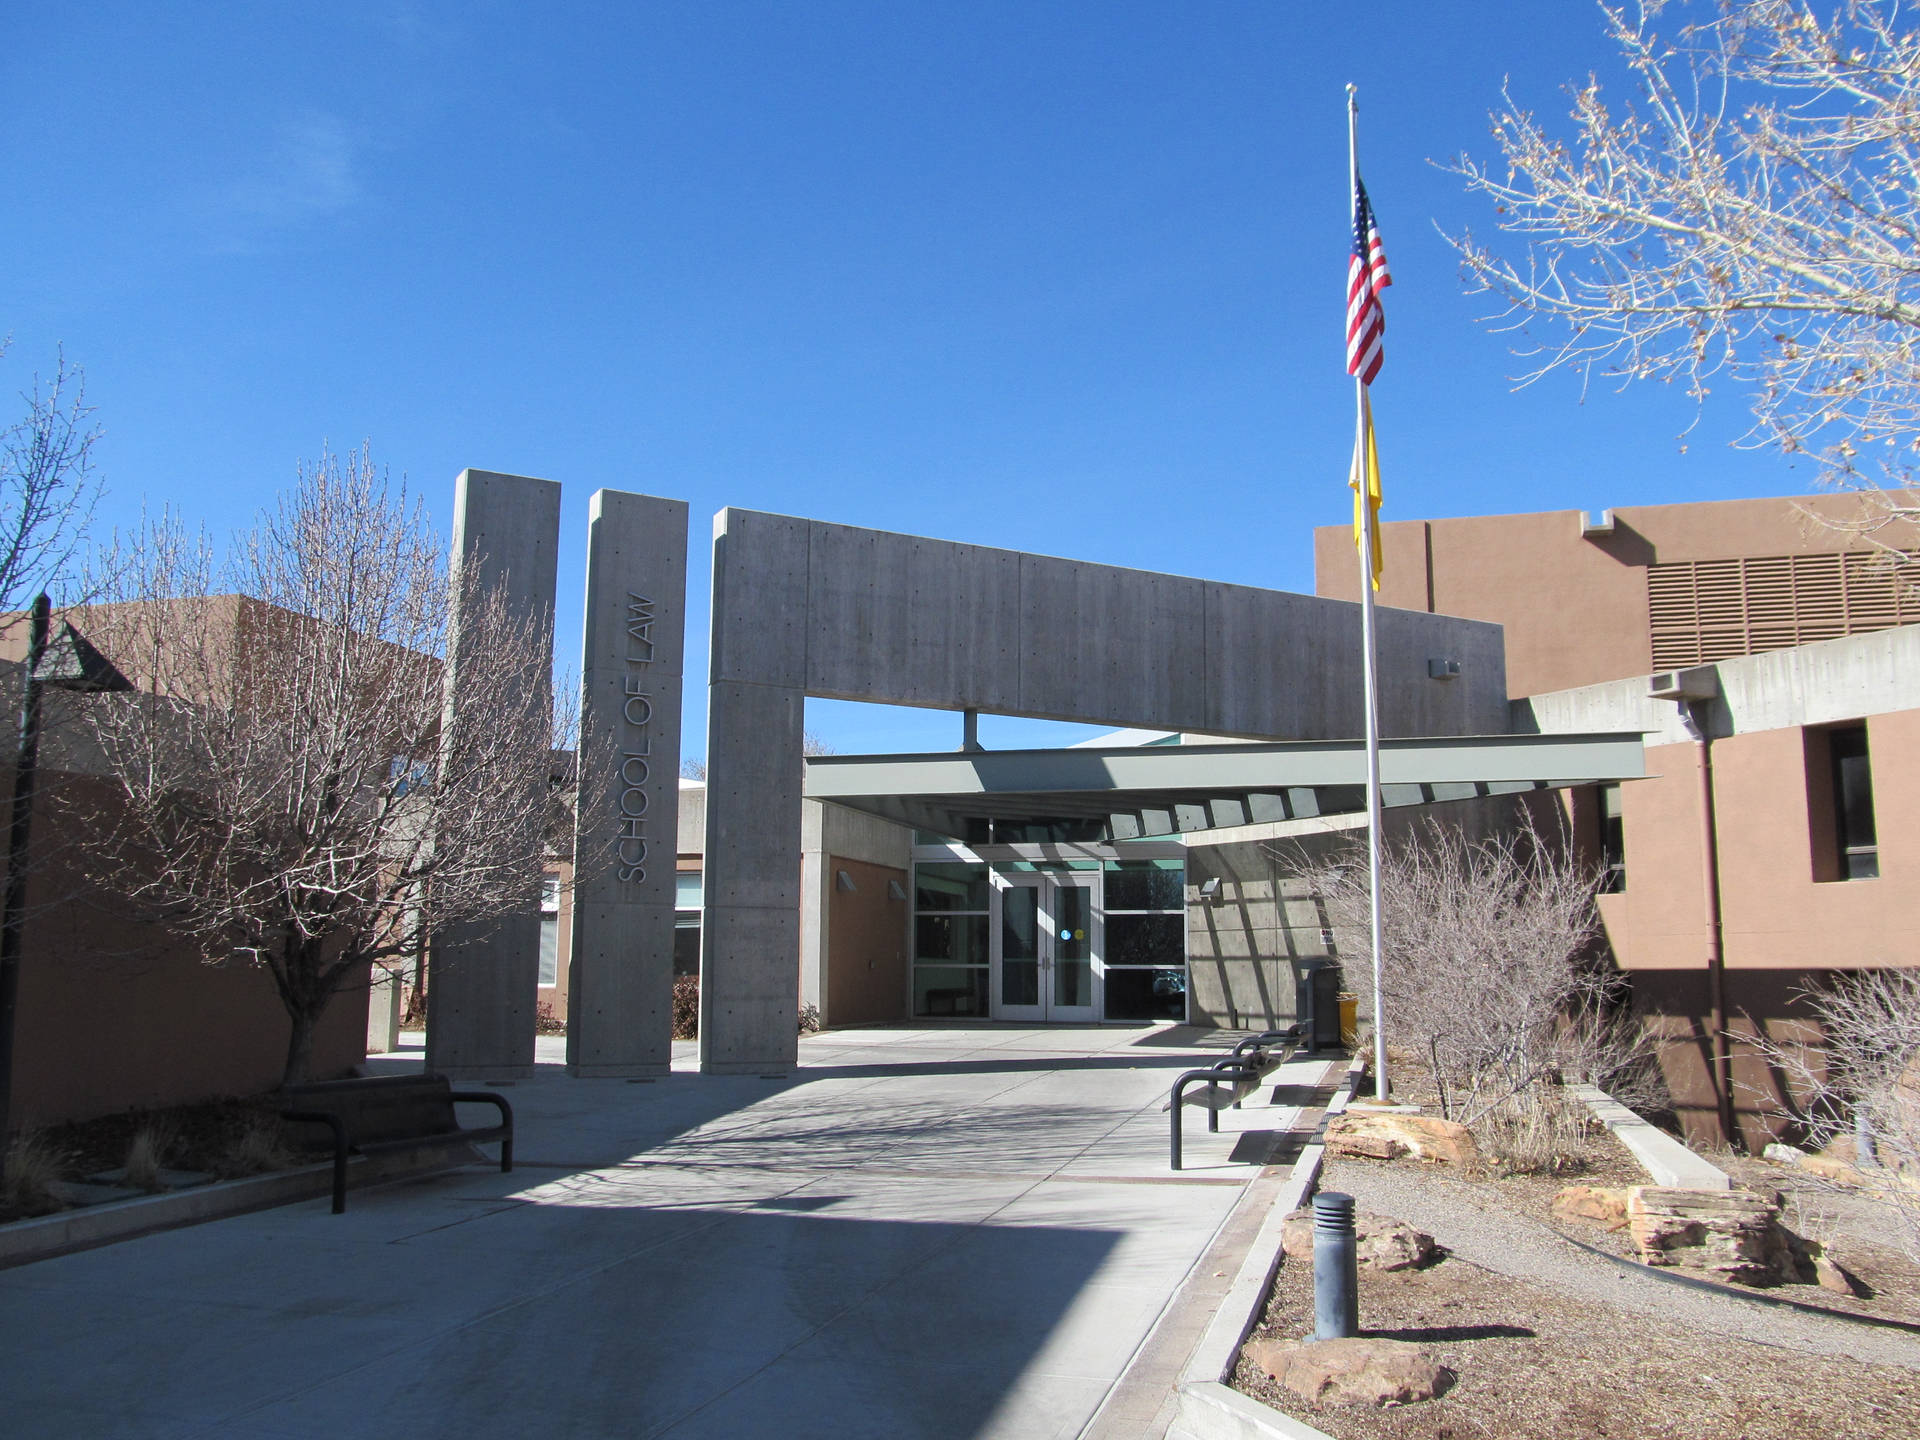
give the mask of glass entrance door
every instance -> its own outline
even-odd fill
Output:
[[[996,876],[993,931],[994,1017],[1043,1023],[1091,1022],[1099,1019],[1097,874],[1022,873]]]

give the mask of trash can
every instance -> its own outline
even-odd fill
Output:
[[[1358,1043],[1358,996],[1350,991],[1338,993],[1337,1001],[1342,1045],[1350,1051],[1356,1048]]]

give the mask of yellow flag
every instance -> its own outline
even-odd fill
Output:
[[[1379,514],[1382,502],[1378,453],[1369,396],[1363,386],[1361,417],[1349,487],[1354,491],[1354,538],[1357,552],[1365,553],[1369,528],[1372,538],[1370,569],[1373,590],[1378,591],[1384,566]]]

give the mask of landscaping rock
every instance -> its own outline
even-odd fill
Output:
[[[1867,1180],[1854,1165],[1845,1160],[1826,1154],[1814,1154],[1803,1157],[1798,1163],[1800,1168],[1831,1183],[1849,1188],[1865,1188]]]
[[[1390,1160],[1406,1156],[1471,1168],[1478,1163],[1479,1155],[1471,1132],[1462,1124],[1434,1117],[1408,1114],[1361,1114],[1349,1111],[1334,1116],[1326,1130],[1326,1148],[1330,1155]]]
[[[1717,1191],[1641,1186],[1628,1190],[1627,1215],[1630,1232],[1645,1264],[1698,1270],[1712,1278],[1748,1285],[1764,1285],[1798,1277],[1789,1234],[1780,1224],[1776,1210],[1767,1198],[1743,1190]]]
[[[1360,1337],[1322,1341],[1250,1341],[1243,1353],[1284,1388],[1312,1403],[1399,1405],[1432,1399],[1446,1389],[1455,1377],[1430,1354],[1411,1342]]]
[[[1797,1167],[1807,1156],[1807,1152],[1797,1147],[1779,1142],[1771,1142],[1764,1147],[1763,1158],[1775,1163]]]
[[[1822,1252],[1813,1254],[1811,1258],[1815,1283],[1821,1288],[1834,1293],[1861,1299],[1871,1298],[1871,1290],[1836,1262]]]
[[[1394,1271],[1419,1267],[1433,1258],[1438,1249],[1431,1235],[1392,1218],[1360,1211],[1355,1217],[1357,1261],[1381,1271]],[[1310,1262],[1313,1255],[1313,1212],[1310,1207],[1293,1211],[1283,1223],[1282,1250],[1291,1259]]]
[[[1627,1206],[1627,1189],[1577,1185],[1564,1188],[1558,1192],[1551,1207],[1553,1215],[1560,1219],[1592,1221],[1613,1232],[1628,1225]]]

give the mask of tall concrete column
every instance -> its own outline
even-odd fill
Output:
[[[583,643],[579,775],[567,1052],[570,1074],[586,1077],[641,1077],[667,1074],[670,1066],[681,711],[683,678],[688,505],[684,502],[602,489],[591,498]]]
[[[713,579],[713,636],[709,705],[704,900],[699,1037],[701,1070],[710,1074],[786,1072],[797,1064],[804,704],[809,530],[805,521],[729,509],[716,516]]]
[[[537,882],[516,911],[488,927],[454,926],[433,935],[430,954],[426,1067],[458,1080],[515,1078],[533,1073],[541,916]],[[550,673],[561,487],[554,481],[468,469],[456,479],[451,566],[458,596],[463,578],[475,580],[480,591],[502,588],[517,621],[535,625],[548,636],[548,658],[541,673]],[[462,618],[457,605],[449,625],[446,679],[450,722],[461,704]]]

